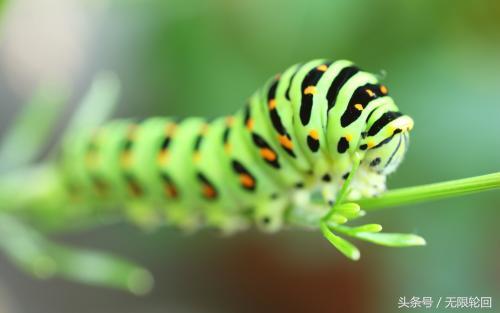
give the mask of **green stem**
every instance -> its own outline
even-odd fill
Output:
[[[441,199],[448,198],[496,189],[500,189],[500,172],[485,175],[430,184],[391,190],[376,198],[366,198],[355,201],[364,211],[373,211],[385,208]],[[293,209],[288,213],[287,220],[290,225],[295,225],[301,227],[318,228],[322,222],[328,224],[326,217],[334,213],[332,208],[324,217],[320,216],[313,216],[308,212],[301,209]]]
[[[324,221],[328,221],[332,216],[335,212],[338,205],[342,204],[345,197],[347,196],[348,192],[348,188],[359,166],[361,161],[361,157],[357,154],[355,153],[353,156],[353,165],[351,170],[347,178],[341,188],[341,189],[338,194],[335,205],[333,205],[327,213],[322,219]]]
[[[500,188],[500,172],[462,179],[452,180],[444,182],[397,189],[386,192],[379,197],[363,199],[356,201],[364,211],[373,211],[394,206],[412,204],[426,201],[435,200],[465,195],[488,190]]]

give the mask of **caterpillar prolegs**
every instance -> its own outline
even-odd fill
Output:
[[[375,196],[385,190],[385,177],[397,168],[408,148],[409,132],[413,126],[412,118],[399,112],[385,85],[380,84],[376,76],[360,69],[348,61],[314,60],[306,63],[294,65],[274,77],[252,95],[242,109],[233,115],[209,121],[201,118],[187,118],[181,121],[158,117],[147,119],[139,123],[127,120],[113,121],[97,129],[65,138],[60,161],[60,173],[68,192],[68,201],[99,205],[122,204],[140,216],[146,211],[157,217],[166,214],[166,221],[185,229],[193,229],[204,225],[218,228],[230,232],[244,228],[253,221],[265,231],[275,231],[282,227],[288,210],[297,206],[311,214],[326,214],[325,208],[331,207],[340,189],[349,176],[348,200]],[[359,162],[358,171],[350,174],[355,162]]]

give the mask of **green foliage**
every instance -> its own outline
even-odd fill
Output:
[[[110,116],[117,104],[121,89],[120,82],[116,74],[109,72],[100,72],[94,79],[87,93],[78,106],[78,109],[68,124],[68,128],[66,131],[66,135],[71,134],[80,130],[91,129],[101,125]]]
[[[52,242],[33,229],[28,227],[10,216],[3,214],[0,218],[0,249],[20,268],[36,277],[45,279],[57,276],[82,283],[115,288],[127,290],[136,294],[143,294],[148,292],[153,284],[153,279],[149,271],[133,263],[107,253],[82,249],[77,249]]]
[[[38,156],[50,137],[53,133],[53,127],[61,113],[67,100],[67,93],[47,87],[43,87],[38,90],[27,105],[24,106],[22,111],[14,121],[3,139],[0,143],[0,172],[25,165],[32,161]]]
[[[376,244],[394,247],[404,247],[420,245],[425,245],[425,240],[417,235],[411,234],[379,233],[382,229],[382,226],[378,224],[367,224],[355,227],[344,226],[340,225],[345,223],[350,219],[358,218],[363,215],[359,205],[356,203],[343,203],[349,192],[349,185],[359,166],[361,159],[357,153],[353,158],[353,167],[337,196],[337,201],[329,211],[323,216],[319,222],[319,226],[324,237],[334,246],[347,257],[353,260],[358,260],[360,257],[360,252],[355,246],[346,240],[334,234],[334,231],[359,239],[371,242]]]
[[[31,227],[27,226],[11,215],[15,213],[22,215],[24,210],[35,202],[38,207],[30,212],[50,225],[52,220],[65,221],[64,212],[52,212],[51,209],[58,208],[59,195],[55,192],[46,193],[53,185],[50,167],[28,168],[0,177],[0,249],[20,268],[38,278],[48,278],[57,276],[78,282],[127,290],[135,294],[146,294],[153,286],[153,279],[149,271],[129,261],[106,253],[84,249],[78,249],[55,243]],[[37,156],[51,132],[56,119],[61,112],[62,106],[66,98],[63,93],[42,88],[20,114],[9,131],[0,143],[0,154],[1,164],[7,168],[19,167],[32,161]],[[97,76],[66,131],[73,132],[84,127],[95,127],[106,119],[116,104],[119,91],[119,82],[114,74],[104,73]],[[19,186],[24,186],[25,192],[18,193]]]
[[[328,241],[347,257],[353,260],[358,260],[360,257],[360,253],[357,247],[352,244],[346,240],[334,234],[328,227],[326,223],[321,223],[320,228],[323,234]]]
[[[350,219],[354,219],[360,216],[360,204],[368,210],[373,210],[412,203],[465,195],[482,191],[500,188],[500,172],[486,175],[432,184],[392,190],[378,197],[362,199],[354,203],[345,203],[337,202],[331,209],[318,223],[323,234],[331,244],[348,257],[354,260],[359,259],[359,252],[356,247],[333,233],[334,231],[362,240],[390,247],[404,247],[425,245],[426,241],[420,236],[413,234],[387,233],[380,233],[382,226],[377,224],[369,224],[353,227],[342,225]],[[349,178],[340,192],[338,198],[343,199],[348,191]],[[296,216],[291,216],[289,220],[293,223],[301,220],[299,211]],[[338,216],[346,218],[341,220]],[[353,175],[353,170],[349,176]]]

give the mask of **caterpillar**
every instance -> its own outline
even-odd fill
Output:
[[[500,188],[500,173],[386,191],[386,177],[399,167],[409,147],[409,133],[413,127],[413,120],[400,112],[386,86],[380,83],[377,76],[362,70],[349,61],[321,59],[294,65],[270,79],[250,97],[245,105],[234,114],[212,120],[196,117],[183,118],[154,117],[140,121],[125,119],[104,122],[116,101],[119,88],[118,79],[112,75],[99,75],[66,129],[57,151],[50,151],[42,160],[35,159],[50,131],[47,127],[61,111],[60,107],[51,110],[44,94],[22,111],[0,145],[0,251],[20,267],[38,277],[47,278],[55,275],[80,282],[125,289],[137,294],[144,294],[152,287],[153,277],[145,268],[107,253],[75,248],[52,241],[45,235],[56,230],[73,230],[106,222],[126,219],[144,228],[172,225],[189,232],[203,228],[215,229],[227,235],[256,226],[267,233],[277,232],[285,227],[318,230],[340,252],[352,260],[360,259],[359,249],[343,237],[349,237],[389,247],[423,246],[427,241],[416,234],[386,233],[379,224],[346,224],[374,209],[438,199]]]
[[[327,207],[333,205],[340,190],[350,175],[348,199],[355,200],[364,197],[374,197],[385,190],[386,176],[395,171],[403,159],[409,145],[409,132],[413,126],[413,120],[400,112],[386,86],[380,83],[376,75],[366,72],[347,60],[330,61],[319,59],[292,66],[269,80],[249,98],[246,104],[234,114],[209,121],[203,118],[191,117],[180,120],[171,118],[155,117],[139,122],[131,120],[115,120],[95,129],[75,134],[64,139],[58,163],[58,175],[66,193],[68,207],[76,207],[81,204],[103,207],[122,205],[130,208],[130,214],[138,216],[154,216],[186,230],[198,229],[203,226],[213,227],[229,233],[246,228],[254,222],[261,230],[274,233],[287,224],[285,218],[289,208],[300,207],[313,214],[326,214],[324,210],[314,205],[317,199]],[[351,174],[355,157],[359,159],[359,169]]]

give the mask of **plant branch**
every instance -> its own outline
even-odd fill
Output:
[[[411,187],[396,189],[387,192],[376,198],[367,198],[356,201],[364,211],[373,211],[389,207],[412,204],[422,202],[447,198],[460,196],[500,188],[500,172],[479,176],[442,182]]]
[[[355,201],[364,211],[374,211],[395,206],[412,204],[422,202],[442,199],[471,194],[494,189],[500,189],[500,172],[490,174],[455,180],[391,190],[378,197],[372,198],[365,198]],[[288,224],[302,227],[315,228],[319,228],[321,219],[324,216],[320,213],[314,213],[308,212],[303,208],[294,208],[289,211],[287,218]],[[325,208],[329,213],[326,203]]]

